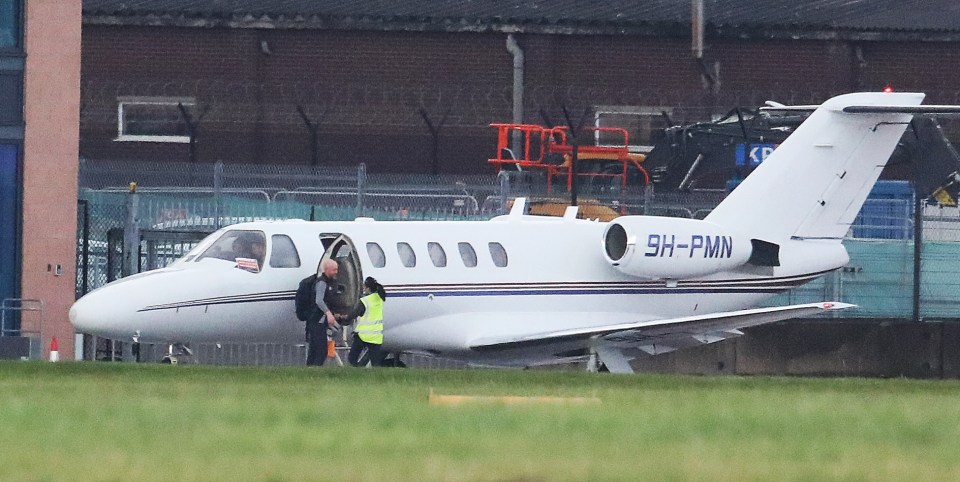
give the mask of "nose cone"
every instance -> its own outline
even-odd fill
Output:
[[[69,312],[69,318],[75,332],[110,338],[119,338],[123,335],[117,333],[120,324],[120,320],[124,318],[117,308],[117,303],[110,303],[111,294],[109,289],[104,290],[97,290],[86,295],[74,303]]]
[[[99,335],[104,327],[103,323],[98,320],[96,303],[91,299],[97,297],[92,294],[88,294],[75,302],[69,311],[69,319],[74,328],[77,333]]]
[[[145,294],[156,291],[157,287],[152,281],[166,270],[154,270],[124,278],[92,291],[75,302],[69,312],[69,318],[76,332],[114,339],[123,339],[133,337],[139,328],[138,312],[145,304]]]

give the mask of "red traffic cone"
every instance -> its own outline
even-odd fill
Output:
[[[59,358],[58,346],[56,337],[53,337],[51,343],[50,347],[49,360],[51,362],[58,362]]]

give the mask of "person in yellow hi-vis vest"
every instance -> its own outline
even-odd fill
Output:
[[[372,277],[367,277],[364,281],[364,296],[360,299],[361,303],[354,314],[357,318],[354,327],[354,335],[350,351],[348,355],[348,362],[354,366],[366,366],[369,362],[370,366],[381,366],[385,354],[381,349],[383,341],[383,307],[386,294],[384,287]]]

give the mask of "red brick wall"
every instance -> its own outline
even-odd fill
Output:
[[[43,353],[46,358],[53,337],[57,337],[61,359],[70,360],[74,354],[73,328],[68,319],[68,311],[75,298],[76,264],[76,199],[78,124],[80,68],[81,56],[78,46],[81,36],[81,0],[63,0],[55,2],[26,2],[25,48],[26,52],[24,103],[25,122],[22,189],[22,241],[21,296],[26,299],[42,300],[43,306],[42,317],[34,317],[25,311],[21,327],[24,332],[41,331]]]
[[[441,130],[445,172],[472,172],[485,167],[484,161],[461,147],[492,137],[493,130],[461,116],[464,104],[483,111],[486,122],[508,119],[510,111],[509,95],[488,104],[468,94],[479,86],[509,91],[512,81],[511,58],[503,45],[504,36],[352,32],[274,31],[175,28],[89,27],[85,30],[83,76],[87,110],[80,153],[89,158],[167,159],[186,160],[190,154],[186,145],[116,142],[116,96],[194,96],[202,109],[209,104],[208,115],[200,123],[198,158],[203,161],[306,163],[310,158],[308,131],[295,110],[301,104],[314,121],[320,120],[321,159],[349,165],[364,161],[380,171],[423,171],[429,168],[430,135],[417,111],[424,103],[432,120],[438,123],[448,108],[451,114]],[[439,81],[459,86],[444,92],[445,97],[437,101],[434,86]],[[270,54],[264,54],[260,44],[265,41]]]
[[[198,156],[201,161],[284,163],[309,163],[309,135],[295,108],[301,104],[314,121],[320,120],[320,148],[322,161],[351,166],[365,161],[374,172],[429,172],[431,139],[417,109],[424,107],[435,122],[450,112],[441,134],[440,149],[443,173],[491,172],[485,162],[495,149],[495,132],[486,124],[511,120],[512,58],[505,48],[505,34],[124,27],[85,26],[83,40],[83,113],[81,154],[90,158],[116,159],[187,160],[190,150],[184,145],[116,142],[116,97],[131,95],[193,96],[208,115],[201,121]],[[952,44],[862,42],[864,63],[861,67],[853,44],[839,41],[745,40],[730,39],[708,40],[707,58],[720,63],[720,91],[715,99],[704,90],[687,38],[517,35],[526,57],[525,117],[527,122],[541,123],[541,109],[558,123],[560,102],[571,108],[596,105],[677,106],[691,110],[688,119],[772,99],[784,102],[818,102],[840,92],[879,88],[888,83],[907,89],[948,91],[954,83],[958,52]],[[265,41],[269,55],[260,49]]]
[[[861,44],[864,62],[863,73],[865,80],[865,87],[876,89],[888,85],[899,91],[921,91],[929,93],[925,103],[957,103],[960,99],[960,45],[952,43],[922,43],[873,42]]]

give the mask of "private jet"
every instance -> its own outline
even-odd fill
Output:
[[[921,93],[857,93],[837,96],[818,106],[771,106],[772,110],[812,111],[807,120],[703,220],[629,215],[606,222],[577,219],[575,206],[562,217],[527,216],[523,199],[517,199],[509,213],[487,221],[378,221],[362,218],[347,222],[268,221],[241,223],[217,230],[172,265],[115,281],[80,298],[69,312],[75,331],[112,339],[153,343],[303,343],[305,326],[295,317],[294,296],[299,280],[316,271],[321,259],[334,259],[339,265],[340,299],[335,304],[344,313],[356,306],[364,276],[373,276],[386,287],[384,349],[394,353],[419,353],[486,366],[530,366],[592,357],[612,371],[630,372],[629,360],[644,353],[656,354],[740,336],[744,328],[789,318],[809,316],[854,306],[836,301],[751,309],[766,299],[844,266],[850,259],[841,242],[914,113],[958,112],[955,106],[921,106]],[[253,242],[266,248],[260,253],[239,252]]]

